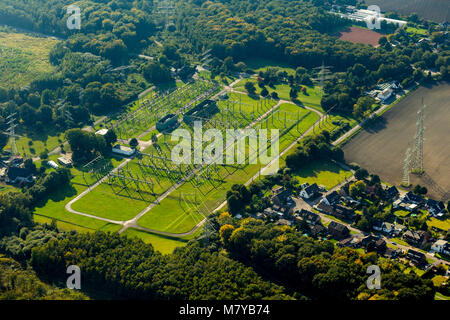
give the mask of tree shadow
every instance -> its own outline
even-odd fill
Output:
[[[54,202],[60,202],[68,198],[72,198],[73,197],[77,194],[77,190],[72,186],[74,185],[65,185],[67,186],[61,187],[57,190],[53,192],[45,198],[39,201],[36,205],[36,207],[41,208],[45,206],[50,199]]]
[[[369,119],[364,122],[361,127],[366,131],[370,133],[375,133],[379,132],[387,127],[388,122],[386,118],[382,116],[381,117],[377,117],[373,119]]]

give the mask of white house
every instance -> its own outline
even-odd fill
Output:
[[[443,252],[445,248],[448,243],[447,241],[440,239],[442,240],[438,240],[432,245],[431,250],[438,253],[442,253]]]
[[[394,232],[395,230],[395,228],[393,224],[386,222],[385,221],[382,225],[382,231],[388,234],[390,234]]]
[[[52,160],[48,161],[47,162],[47,166],[48,164],[51,168],[56,169],[60,166],[55,162]]]
[[[309,199],[315,196],[319,191],[319,189],[316,183],[314,183],[314,184],[307,187],[300,191],[300,196],[305,199]]]
[[[340,198],[339,194],[335,191],[334,191],[329,194],[323,197],[324,198],[320,201],[322,202],[329,206],[331,206],[339,202]]]
[[[383,102],[388,99],[393,95],[393,91],[391,87],[384,89],[378,96],[379,99]]]

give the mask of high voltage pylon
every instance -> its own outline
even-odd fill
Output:
[[[408,143],[408,147],[405,154],[405,158],[403,167],[402,184],[403,185],[409,187],[410,185],[410,175],[411,155],[411,149]]]
[[[424,124],[425,115],[424,117],[424,111],[426,107],[422,97],[422,105],[418,112],[418,117],[416,133],[415,138],[415,142],[412,161],[411,172],[421,174],[424,172],[423,153],[424,133],[425,129]]]
[[[15,124],[16,118],[15,120],[16,113],[13,113],[6,118],[6,122],[8,126],[7,131],[2,133],[9,137],[9,141],[11,148],[11,155],[14,156],[18,153],[16,142],[16,138],[20,138],[20,136],[15,133],[15,129],[17,126],[16,122]]]
[[[330,80],[334,77],[333,76],[330,70],[333,67],[329,66],[325,66],[324,62],[321,63],[323,64],[319,67],[313,68],[316,70],[320,70],[316,73],[315,78],[312,79],[314,83],[316,83],[319,87],[323,94],[324,91],[325,81]]]

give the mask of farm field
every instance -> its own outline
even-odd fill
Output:
[[[450,181],[450,172],[449,168],[450,158],[450,133],[448,124],[450,123],[450,113],[448,112],[450,96],[450,83],[441,83],[437,85],[426,87],[422,86],[385,113],[370,127],[363,130],[344,146],[345,158],[348,163],[354,162],[374,173],[379,175],[381,179],[391,184],[397,185],[401,184],[403,163],[408,145],[413,148],[416,128],[417,114],[423,98],[427,108],[425,109],[424,160],[425,173],[421,176],[411,175],[411,183],[423,185],[428,188],[428,195],[434,198],[445,201],[449,199]]]
[[[0,82],[2,86],[10,87],[19,86],[25,86],[33,80],[45,74],[49,74],[54,72],[54,67],[49,63],[48,56],[52,47],[58,43],[58,40],[52,39],[29,36],[21,33],[7,32],[0,32]]]
[[[450,20],[450,14],[449,5],[448,1],[436,0],[370,0],[366,0],[366,5],[378,5],[382,12],[395,12],[399,13],[403,15],[409,15],[415,13],[421,18],[438,22],[444,22]]]
[[[361,43],[369,45],[376,47],[379,45],[378,42],[383,35],[374,31],[358,27],[351,27],[340,32],[340,37],[338,39],[348,41],[354,43]]]

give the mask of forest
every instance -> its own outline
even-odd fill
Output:
[[[48,60],[57,69],[53,75],[35,79],[26,87],[0,86],[0,130],[6,130],[5,117],[16,112],[26,132],[42,132],[52,126],[59,132],[66,132],[76,162],[83,163],[106,151],[115,138],[105,141],[79,129],[100,115],[107,115],[122,110],[148,87],[174,81],[169,69],[198,64],[202,54],[210,48],[212,57],[209,67],[213,78],[249,71],[245,63],[251,58],[265,58],[288,63],[296,72],[294,76],[268,70],[259,74],[261,86],[272,86],[281,80],[290,83],[293,101],[299,86],[311,84],[315,68],[324,64],[333,67],[334,77],[325,85],[321,108],[363,119],[374,102],[360,96],[375,84],[396,80],[407,86],[420,79],[430,77],[429,69],[440,70],[440,78],[448,80],[450,73],[450,54],[445,35],[430,24],[431,38],[443,47],[437,52],[429,45],[416,45],[420,37],[402,30],[381,38],[379,48],[337,40],[336,32],[351,23],[326,12],[323,0],[211,0],[178,0],[173,27],[163,33],[164,25],[151,0],[83,0],[77,2],[82,9],[82,27],[79,31],[66,28],[68,0],[3,0],[0,4],[0,23],[63,38],[51,51]],[[433,284],[413,273],[404,274],[396,263],[383,260],[374,253],[362,254],[352,249],[338,249],[329,241],[312,240],[293,228],[276,226],[251,219],[236,220],[226,213],[214,214],[209,218],[205,236],[165,256],[143,241],[103,232],[90,233],[64,232],[52,225],[39,225],[32,220],[33,208],[57,188],[70,185],[70,171],[62,168],[48,173],[28,162],[28,166],[38,177],[36,183],[17,192],[0,193],[0,249],[8,258],[0,257],[0,298],[81,298],[93,297],[126,299],[326,299],[339,296],[342,300],[361,299],[433,300],[435,292]],[[256,200],[275,183],[288,183],[288,172],[300,163],[326,158],[342,160],[342,150],[330,147],[331,136],[324,133],[306,140],[286,159],[287,171],[266,179],[266,185],[233,186],[227,194],[229,211],[233,214],[242,210],[257,211],[267,204]],[[56,289],[64,285],[67,267],[74,263],[82,268],[87,290],[81,294]],[[379,263],[384,273],[383,289],[376,292],[366,289],[366,266]],[[140,53],[153,55],[153,61],[137,58]],[[165,37],[161,47],[154,44],[157,37]],[[1,139],[0,146],[4,147],[8,141]]]

